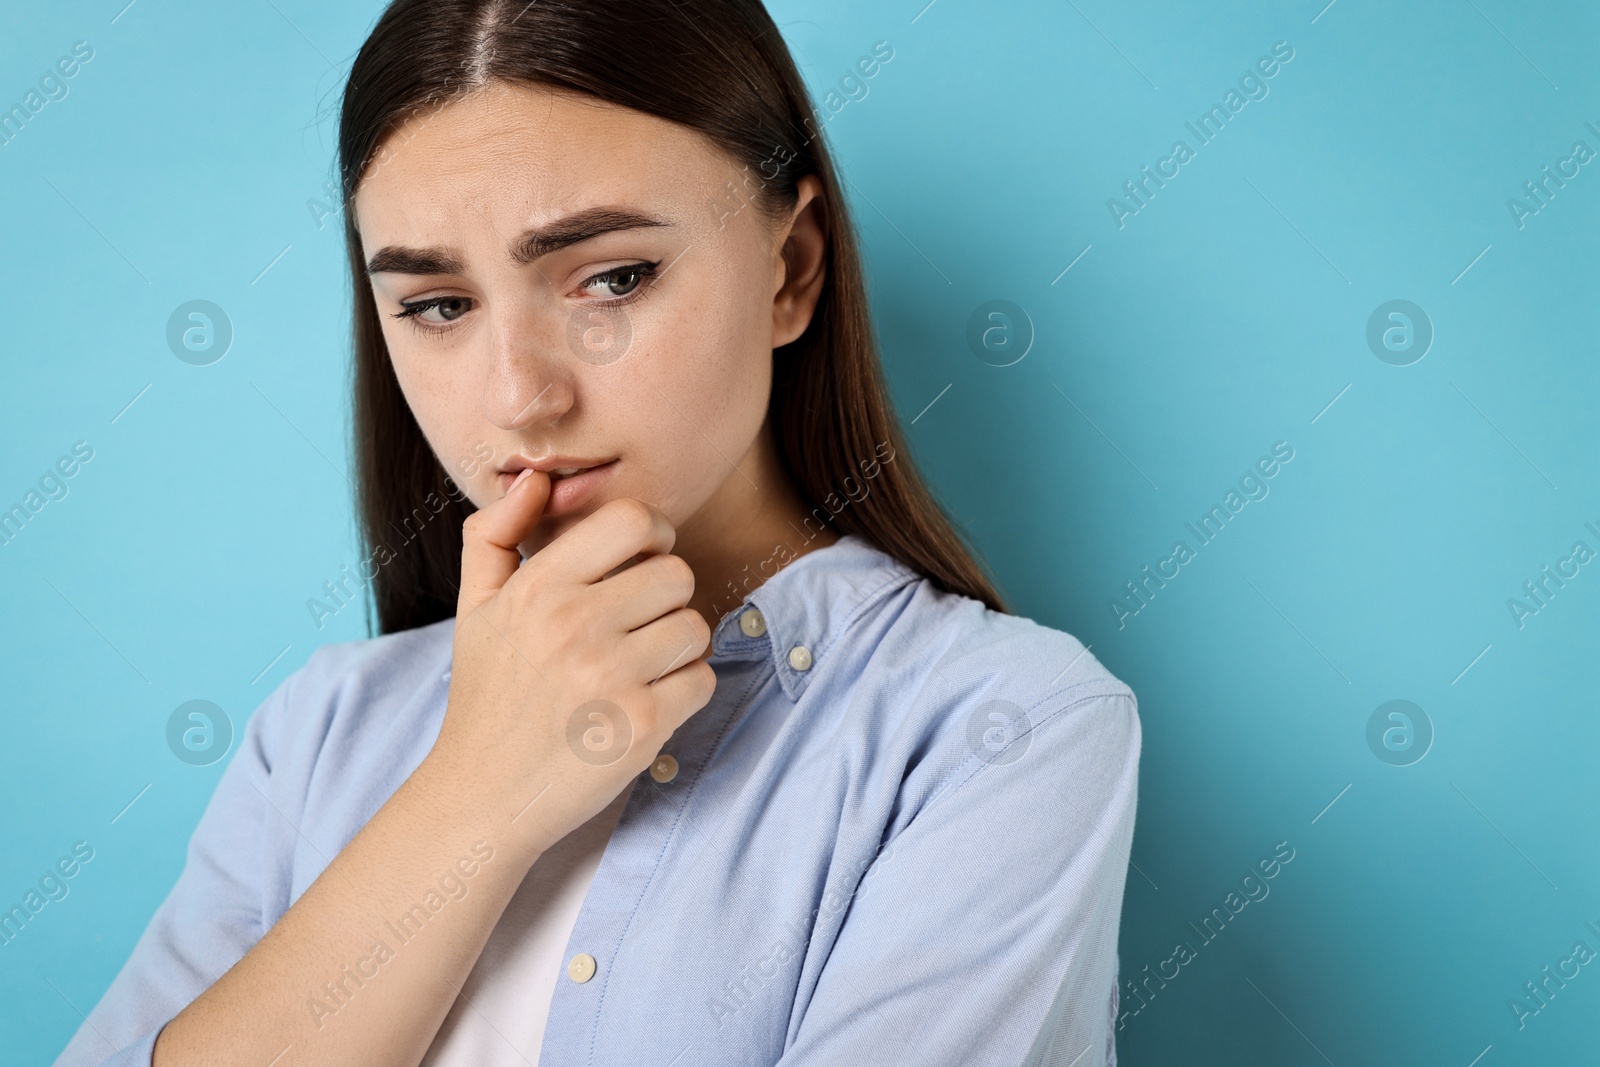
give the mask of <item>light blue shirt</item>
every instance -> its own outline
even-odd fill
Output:
[[[1140,732],[1135,696],[1070,635],[945,592],[858,537],[849,534],[782,567],[714,625],[715,696],[662,747],[679,765],[666,783],[641,773],[608,842],[562,958],[590,954],[597,967],[587,982],[561,975],[551,1002],[539,1060],[544,1067],[653,1065],[829,1067],[846,1064],[977,1065],[1114,1065],[1118,929],[1135,814]],[[186,866],[117,977],[56,1063],[148,1066],[158,1030],[248,952],[420,763],[436,739],[446,706],[454,619],[413,630],[321,647],[253,713],[188,846]]]

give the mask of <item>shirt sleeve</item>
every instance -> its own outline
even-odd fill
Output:
[[[1135,696],[1124,687],[1118,692],[1064,699],[1030,710],[1005,747],[969,754],[922,810],[885,846],[852,893],[840,931],[780,1067],[817,1067],[847,1063],[899,1063],[924,1067],[991,1065],[1106,1067],[1115,1064],[1114,1031],[1118,930],[1135,814],[1141,736]]]
[[[260,705],[241,730],[241,739],[188,843],[185,865],[173,888],[153,916],[121,970],[55,1062],[55,1067],[151,1067],[153,1048],[162,1028],[242,957],[263,935],[263,828],[269,809],[267,794],[272,767],[270,736],[288,699],[298,672],[289,676]]]

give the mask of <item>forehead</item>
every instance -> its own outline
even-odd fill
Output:
[[[383,243],[412,231],[454,225],[464,211],[476,211],[506,225],[563,214],[599,203],[654,205],[673,215],[692,216],[694,212],[680,208],[711,197],[737,170],[732,161],[697,130],[571,91],[494,81],[483,88],[404,122],[382,141],[355,194],[356,219],[365,242]]]

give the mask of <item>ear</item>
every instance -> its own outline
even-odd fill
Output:
[[[778,236],[780,251],[775,266],[772,346],[776,348],[789,343],[801,336],[811,321],[825,279],[827,245],[825,203],[820,180],[816,175],[807,175],[798,182],[796,206],[790,220]]]

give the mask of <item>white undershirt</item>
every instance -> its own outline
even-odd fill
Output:
[[[610,836],[636,780],[603,810],[544,853],[532,867],[507,906],[423,1059],[420,1067],[537,1067],[542,1038],[555,985],[565,976],[565,948]]]

